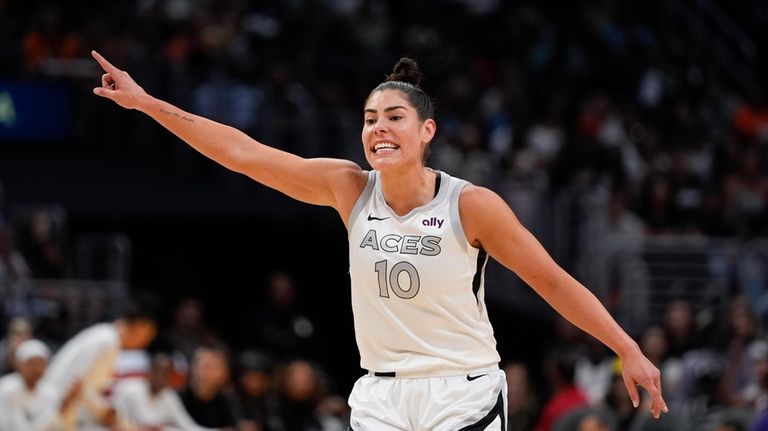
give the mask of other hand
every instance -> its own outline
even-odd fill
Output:
[[[102,76],[101,82],[101,86],[93,89],[94,94],[104,97],[113,101],[122,107],[129,109],[135,109],[139,107],[141,102],[147,95],[143,88],[136,83],[129,75],[128,72],[120,70],[114,66],[101,55],[95,51],[91,51],[92,55],[105,72]]]
[[[659,418],[661,412],[668,412],[668,408],[662,396],[660,372],[639,350],[622,358],[622,376],[626,387],[628,391],[633,404],[637,408],[640,404],[640,397],[637,387],[638,385],[646,389],[651,398],[651,405],[650,410],[654,418]]]

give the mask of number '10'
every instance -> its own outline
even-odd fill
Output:
[[[391,289],[397,297],[405,299],[410,299],[416,296],[419,290],[420,284],[419,274],[416,269],[411,263],[404,261],[400,261],[394,265],[389,273],[387,269],[388,263],[387,259],[375,263],[375,270],[378,276],[379,292],[380,297],[389,298],[389,289]],[[405,290],[400,283],[400,276],[404,271],[409,277],[409,284]]]

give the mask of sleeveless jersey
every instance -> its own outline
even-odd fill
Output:
[[[385,203],[378,171],[370,171],[366,185],[352,210],[349,221],[349,242],[351,293],[356,339],[361,358],[361,368],[378,372],[396,372],[398,376],[421,377],[460,374],[468,371],[498,366],[499,358],[493,333],[484,302],[484,272],[487,261],[487,253],[470,245],[465,237],[459,214],[459,195],[468,182],[439,171],[441,185],[437,195],[426,205],[416,208],[404,216],[399,216]]]

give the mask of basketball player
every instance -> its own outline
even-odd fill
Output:
[[[349,398],[352,430],[505,430],[506,384],[484,302],[484,270],[489,255],[520,276],[560,314],[610,347],[622,360],[625,385],[636,405],[640,402],[636,384],[645,388],[652,398],[651,411],[655,417],[667,409],[660,390],[659,373],[591,292],[560,268],[496,193],[425,166],[425,156],[436,131],[432,102],[419,85],[422,75],[413,59],[400,59],[389,78],[371,91],[363,107],[362,148],[372,169],[367,171],[350,161],[325,158],[306,159],[259,143],[237,129],[197,116],[147,94],[131,77],[94,52],[93,56],[106,72],[94,93],[127,108],[144,112],[207,157],[258,182],[306,203],[333,207],[348,229],[353,314],[362,367],[370,371],[356,382]]]
[[[151,302],[138,298],[132,298],[121,304],[122,308],[115,321],[95,324],[83,329],[68,340],[53,356],[40,382],[41,390],[48,400],[55,405],[61,404],[63,398],[73,385],[79,385],[80,395],[73,406],[63,415],[61,428],[66,431],[101,425],[108,427],[115,425],[116,419],[115,411],[108,399],[104,396],[104,392],[112,382],[113,371],[120,349],[145,349],[156,335],[156,319],[154,310],[150,306]]]

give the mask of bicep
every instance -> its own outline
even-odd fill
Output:
[[[349,189],[356,179],[362,177],[363,171],[359,166],[348,160],[329,158],[306,158],[255,142],[250,145],[235,150],[240,153],[232,158],[238,161],[233,167],[235,171],[239,172],[264,185],[302,202],[318,205],[329,206],[339,209],[345,203],[343,190]]]
[[[462,223],[469,242],[476,246],[480,246],[487,251],[489,255],[508,269],[514,272],[528,284],[540,293],[545,289],[550,288],[557,284],[563,274],[563,270],[557,265],[542,245],[521,223],[512,210],[500,196],[485,188],[471,186],[461,195],[460,208]]]

